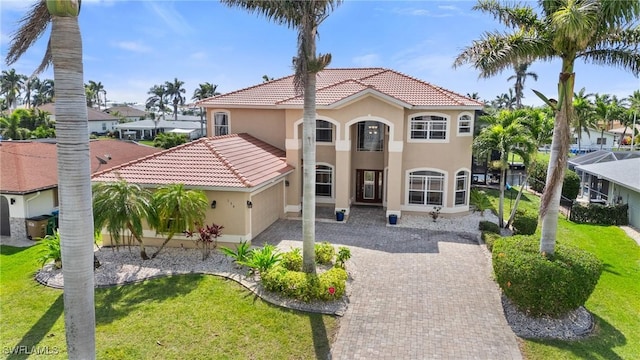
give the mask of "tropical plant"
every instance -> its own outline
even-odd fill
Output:
[[[23,85],[25,93],[24,100],[24,104],[26,105],[26,109],[31,107],[32,100],[31,102],[32,91],[36,89],[40,86],[40,80],[35,76],[30,76],[32,77],[27,77]]]
[[[113,182],[96,183],[93,187],[93,198],[94,226],[96,233],[100,233],[105,226],[109,233],[113,243],[120,246],[122,238],[127,231],[138,243],[140,250],[140,255],[143,260],[149,259],[143,241],[143,221],[149,216],[151,203],[151,193],[138,185],[130,183],[123,179]]]
[[[92,95],[96,105],[98,106],[98,110],[101,110],[101,101],[100,94],[104,94],[104,100],[105,110],[106,108],[106,93],[107,93],[102,83],[100,82],[96,82],[92,80],[90,80],[88,84],[88,87]]]
[[[159,248],[152,254],[151,258],[155,258],[172,238],[176,234],[180,234],[186,231],[193,231],[194,224],[202,224],[209,204],[207,198],[203,191],[197,190],[186,189],[183,184],[171,184],[161,187],[153,193],[151,204],[151,210],[148,217],[149,223],[158,233],[166,235],[165,239]]]
[[[348,261],[351,257],[351,253],[349,248],[342,246],[338,248],[338,251],[335,266],[340,268],[345,269],[346,265],[346,261]]]
[[[0,76],[0,92],[4,95],[9,109],[13,109],[17,105],[17,101],[20,95],[23,84],[26,76],[16,73],[15,69],[11,69],[9,70],[3,70]]]
[[[202,255],[203,255],[202,260],[206,260],[210,254],[212,245],[215,248],[217,245],[217,238],[221,236],[222,232],[223,226],[214,224],[210,225],[200,226],[196,224],[198,227],[195,232],[193,231],[185,231],[185,235],[190,238],[195,236],[197,234],[198,238],[196,239],[196,243],[201,245]]]
[[[582,133],[584,132],[590,137],[590,129],[595,127],[595,116],[594,107],[588,98],[594,95],[585,93],[585,88],[581,88],[578,93],[574,94],[573,107],[574,111],[571,123],[574,132],[577,136],[578,146],[578,152],[581,153],[581,147]]]
[[[71,359],[95,359],[95,324],[93,260],[94,256],[93,242],[89,241],[94,233],[93,228],[90,173],[89,131],[83,83],[82,43],[78,22],[78,15],[80,11],[80,0],[41,0],[34,3],[27,14],[21,20],[19,29],[13,35],[7,52],[6,63],[11,66],[26,52],[51,24],[51,34],[43,61],[34,73],[38,73],[52,62],[56,87],[55,91],[58,101],[65,104],[56,109],[57,134],[58,186],[60,213],[59,221],[65,286],[63,295],[67,351],[66,356]]]
[[[208,82],[199,84],[198,88],[195,89],[192,98],[192,100],[196,101],[200,101],[220,94],[220,93],[216,91],[218,85],[215,85]],[[201,122],[204,121],[204,112],[202,107],[200,107],[200,116]]]
[[[500,196],[498,213],[499,223],[499,227],[504,227],[504,193],[509,154],[513,153],[518,155],[527,163],[531,152],[537,149],[523,122],[528,113],[524,110],[514,110],[516,111],[503,110],[495,116],[484,116],[484,121],[487,121],[490,125],[482,130],[478,136],[473,140],[473,151],[480,158],[486,158],[490,155],[492,151],[497,151],[501,154],[498,163],[500,171]]]
[[[277,23],[285,25],[298,31],[298,42],[297,55],[294,59],[294,83],[296,91],[303,94],[303,153],[303,207],[302,211],[303,221],[303,271],[309,273],[315,273],[315,256],[314,252],[315,234],[315,198],[316,144],[315,140],[316,124],[316,75],[331,62],[331,54],[316,54],[316,40],[319,26],[343,0],[279,1],[227,0],[221,1],[228,5],[242,8],[252,13],[262,14]]]
[[[491,203],[488,197],[485,192],[475,189],[471,189],[470,196],[470,201],[469,199],[470,204],[473,208],[473,212],[479,211],[481,216],[484,216],[484,211],[491,208]]]
[[[526,78],[530,77],[537,81],[538,77],[537,73],[527,71],[532,62],[523,62],[521,63],[517,63],[513,65],[516,74],[511,76],[506,80],[510,81],[515,80],[514,88],[515,92],[515,107],[518,109],[522,108],[522,100],[524,97],[523,91]]]
[[[289,252],[283,253],[281,261],[281,265],[288,270],[293,271],[302,271],[302,253],[300,248],[292,248]]]
[[[167,94],[166,89],[164,85],[154,85],[148,92],[149,95],[152,95],[146,100],[145,105],[146,109],[148,110],[152,108],[157,108],[160,112],[163,120],[165,119],[166,103],[166,98]]]
[[[168,82],[170,81],[165,82],[166,95],[171,101],[173,105],[174,120],[177,121],[178,109],[178,105],[184,105],[185,99],[183,95],[186,91],[182,86],[184,85],[184,82],[179,80],[176,77],[173,82]]]
[[[514,94],[513,89],[509,88],[508,93],[504,93],[500,95],[497,95],[495,99],[491,103],[492,107],[498,110],[514,110],[516,103],[516,98]]]
[[[239,264],[247,266],[253,270],[251,271],[256,271],[261,274],[265,273],[274,266],[278,264],[282,260],[282,255],[277,248],[273,245],[269,244],[265,244],[262,248],[252,250],[245,261],[238,261]]]
[[[524,59],[527,61],[561,59],[558,90],[558,99],[556,104],[540,93],[541,98],[556,111],[556,118],[546,190],[543,195],[540,211],[542,226],[540,253],[553,255],[556,241],[561,184],[568,158],[570,120],[573,113],[573,99],[575,78],[574,63],[579,58],[601,65],[613,65],[630,71],[637,76],[640,72],[640,58],[636,49],[640,42],[637,23],[640,12],[640,1],[599,0],[571,0],[539,1],[539,8],[535,9],[528,5],[504,5],[494,0],[482,0],[473,8],[490,14],[513,32],[496,31],[485,34],[462,52],[454,62],[454,67],[470,62],[480,71],[480,77],[489,77],[499,73],[513,64]]]
[[[221,247],[221,251],[227,256],[231,257],[237,263],[242,263],[247,261],[251,252],[249,243],[246,241],[242,241],[236,246],[235,250],[227,247]]]
[[[44,248],[41,252],[41,256],[38,260],[42,267],[50,261],[54,261],[54,267],[57,269],[61,269],[62,265],[61,244],[59,231],[56,229],[53,235],[47,235],[43,238],[38,238],[44,243]]]
[[[28,128],[21,127],[19,113],[14,112],[8,117],[0,117],[0,133],[4,139],[12,139],[17,140],[28,139],[30,136],[30,132]]]
[[[325,241],[315,245],[315,259],[316,263],[321,264],[329,264],[332,262],[335,255],[335,249],[331,243]]]
[[[46,79],[38,82],[36,89],[37,89],[37,93],[33,97],[32,102],[34,107],[53,102],[54,101],[55,91],[54,80],[50,79]]]
[[[160,147],[158,148],[168,149],[188,142],[187,138],[184,134],[170,133],[159,133],[154,139],[153,143],[154,147]]]

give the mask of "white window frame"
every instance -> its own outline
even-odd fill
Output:
[[[405,204],[409,206],[418,207],[445,207],[446,203],[447,181],[447,173],[441,169],[424,168],[422,169],[413,169],[407,171],[406,182],[406,187]],[[411,203],[411,193],[418,191],[423,192],[423,199],[422,203]],[[433,193],[441,193],[441,200],[439,204],[431,204],[428,200],[429,198],[428,193]],[[440,189],[435,190],[430,188],[431,184],[438,181],[441,183]],[[421,189],[412,188],[415,179],[422,183]],[[421,172],[427,172],[427,174],[417,174]]]
[[[463,169],[456,172],[454,186],[454,206],[458,207],[463,206],[467,206],[469,198],[469,185],[470,173],[467,169]],[[457,203],[459,193],[463,193],[463,203]],[[462,181],[462,189],[459,188],[459,181]]]
[[[318,193],[316,190],[316,199],[334,199],[335,181],[335,168],[333,165],[326,163],[318,162],[316,165],[316,170],[315,172],[316,176],[314,180],[316,189],[318,185],[328,185],[325,183],[317,183],[317,177],[319,170],[325,173],[329,173],[330,177],[330,183],[328,183],[330,186],[330,195],[318,195]],[[324,167],[324,169],[319,169],[319,167]]]
[[[450,138],[451,121],[450,116],[442,113],[417,113],[409,116],[407,130],[407,142],[418,143],[448,143]],[[441,131],[433,128],[436,124],[444,124],[444,132],[445,134],[444,139],[437,139],[431,138],[431,133]],[[429,134],[429,138],[413,138],[413,131],[426,132]],[[422,129],[414,130],[414,125],[418,125],[418,123],[422,123],[427,129]],[[429,118],[434,117],[442,118],[443,120],[428,119],[426,120],[423,119],[417,120],[417,118]]]
[[[472,114],[468,113],[461,113],[458,118],[457,125],[457,136],[473,136],[473,126],[474,118]],[[464,132],[460,130],[464,128],[469,130]],[[468,120],[463,120],[463,117],[468,117]],[[464,122],[468,123],[467,125],[463,126]]]
[[[212,117],[212,135],[210,136],[216,136],[227,135],[231,133],[230,126],[230,113],[227,111],[214,111]],[[216,122],[217,120],[215,116],[219,114],[224,114],[226,117],[226,124],[220,125],[219,126]],[[223,132],[218,130],[223,128],[226,128],[226,133],[221,133]]]
[[[361,152],[380,152],[384,151],[385,145],[384,147],[385,139],[385,128],[386,128],[385,124],[375,120],[368,120],[362,121],[357,123],[356,128],[356,151]],[[362,135],[361,132],[361,126],[367,126],[367,123],[375,123],[378,128],[378,135],[380,139],[379,148],[372,150],[367,149],[360,146],[360,140]]]

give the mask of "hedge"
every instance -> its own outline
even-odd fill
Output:
[[[308,302],[312,300],[331,300],[338,299],[344,295],[346,287],[346,281],[348,277],[346,270],[338,267],[333,267],[320,275],[288,270],[281,266],[276,266],[265,273],[261,275],[261,282],[267,290],[273,291],[285,296]]]
[[[522,311],[533,316],[543,316],[560,317],[572,310],[584,305],[594,289],[602,272],[603,266],[596,256],[577,247],[557,243],[554,256],[548,257],[539,253],[539,243],[537,237],[531,236],[515,236],[496,240],[493,247],[493,264],[496,280],[506,296]]]
[[[548,162],[536,162],[530,167],[529,172],[531,177],[530,186],[535,192],[543,193],[546,182]],[[580,178],[574,171],[566,169],[563,181],[562,192],[562,196],[574,201],[579,193],[580,185]]]
[[[520,235],[533,235],[536,231],[538,223],[538,216],[537,214],[520,209],[516,210],[516,215],[513,222],[514,233]]]
[[[587,204],[586,206],[576,205],[572,207],[570,215],[570,220],[577,223],[584,223],[604,225],[628,225],[628,204],[616,205]]]

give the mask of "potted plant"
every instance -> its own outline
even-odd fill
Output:
[[[395,214],[390,214],[389,217],[389,224],[394,225],[398,224],[397,223],[398,216]]]
[[[346,211],[345,209],[340,209],[342,210],[336,211],[336,221],[338,221],[340,222],[344,220],[344,218]]]

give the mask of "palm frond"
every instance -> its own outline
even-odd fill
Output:
[[[536,26],[539,22],[537,15],[531,7],[521,7],[509,5],[503,5],[495,0],[480,0],[473,8],[473,10],[479,10],[483,12],[491,14],[494,18],[506,26],[511,28],[530,29]]]
[[[20,25],[18,29],[11,37],[10,45],[7,53],[6,60],[7,65],[11,65],[17,61],[42,35],[51,21],[51,16],[46,5],[46,1],[42,0],[33,4],[28,12],[19,22]],[[51,59],[49,50],[46,51],[49,56],[48,61],[45,53],[45,60],[49,63]]]
[[[640,74],[640,54],[637,50],[629,49],[599,49],[597,50],[587,51],[579,55],[586,63],[590,63],[598,65],[603,65],[617,67],[631,72],[637,78]]]

